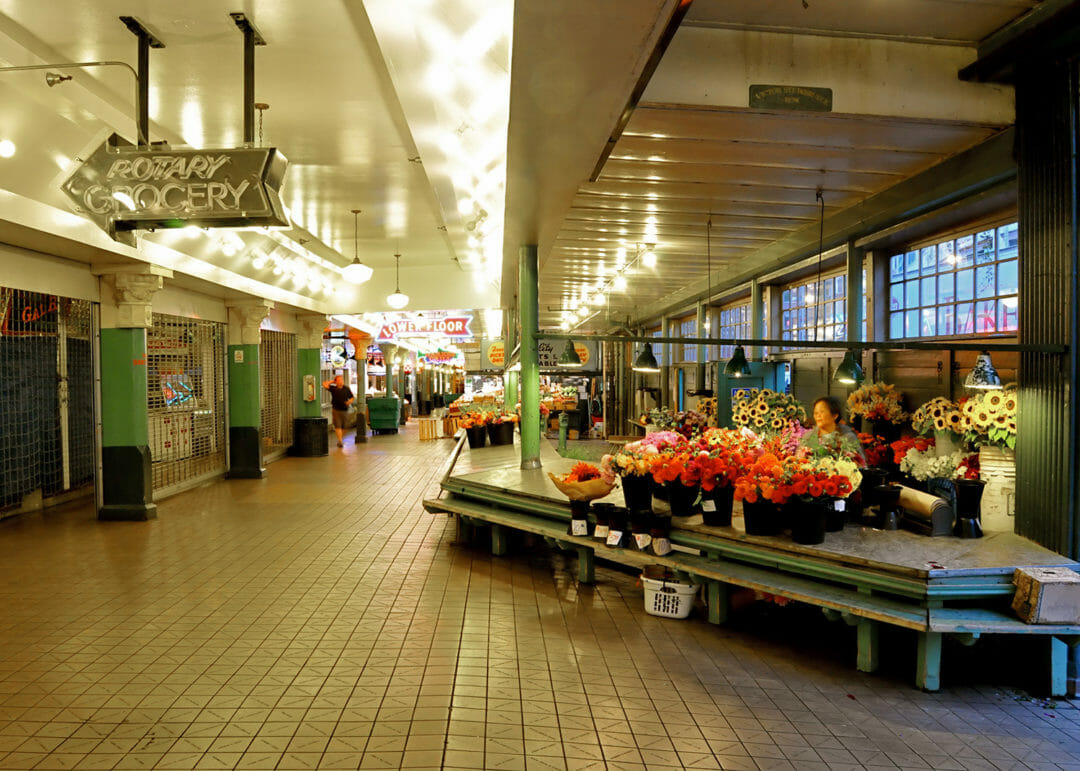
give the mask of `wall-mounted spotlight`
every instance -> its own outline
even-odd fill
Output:
[[[45,72],[45,78],[46,82],[49,87],[55,86],[63,82],[72,80],[72,76],[59,74],[54,72]]]

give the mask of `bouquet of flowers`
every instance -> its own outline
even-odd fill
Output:
[[[882,437],[866,433],[857,433],[861,445],[863,453],[866,460],[866,465],[875,467],[880,466],[886,462],[890,456],[890,448],[886,440]]]
[[[929,449],[935,446],[935,441],[933,437],[904,437],[896,441],[892,442],[889,446],[893,451],[894,461],[897,465],[901,464],[904,458],[909,451],[914,450],[924,453]]]
[[[786,502],[792,493],[789,484],[792,471],[791,464],[784,462],[773,453],[767,452],[760,455],[744,468],[734,482],[734,500],[750,503],[755,503],[761,500],[767,500],[777,504]]]
[[[617,453],[604,455],[601,461],[601,469],[603,473],[620,476],[636,475],[641,476],[652,473],[654,458],[661,450],[686,444],[686,440],[679,434],[669,431],[658,431],[640,440],[628,443]]]
[[[929,450],[910,449],[900,464],[900,470],[920,481],[925,481],[932,478],[959,478],[958,471],[962,464],[966,463],[969,454],[962,451],[958,451],[950,455],[938,456]]]
[[[791,421],[807,422],[807,415],[804,407],[794,397],[768,389],[753,389],[738,389],[733,396],[733,420],[736,426],[752,428],[756,433],[780,433],[790,426]]]
[[[615,477],[595,466],[584,462],[578,462],[569,473],[561,477],[549,472],[548,476],[558,489],[572,501],[589,501],[606,496],[614,487]]]
[[[753,435],[730,429],[711,428],[707,430],[702,436],[688,462],[688,477],[699,482],[704,491],[711,491],[717,487],[723,487],[733,484],[742,469],[751,462],[753,450]]]
[[[492,412],[480,410],[472,410],[474,411],[463,412],[460,417],[459,426],[465,429],[484,426],[489,423]]]
[[[965,454],[958,464],[955,472],[953,478],[957,479],[980,480],[980,464],[978,452],[977,453]]]
[[[517,423],[519,419],[518,415],[512,412],[496,411],[491,411],[484,413],[488,416],[486,421],[488,424],[497,425],[507,422]]]
[[[715,397],[705,397],[700,399],[698,404],[699,410],[705,418],[708,426],[715,426],[718,406],[718,399]]]
[[[1017,432],[1016,419],[1018,404],[1016,388],[1010,387],[1003,389],[988,390],[965,401],[960,408],[963,415],[963,429],[964,439],[976,447],[987,445],[1014,449]]]
[[[893,385],[878,381],[866,384],[858,388],[848,396],[849,415],[853,417],[860,416],[866,419],[887,421],[896,424],[901,424],[907,419],[908,415],[901,407],[901,395]]]
[[[842,458],[820,457],[818,458],[806,458],[792,464],[792,471],[790,479],[790,494],[801,498],[838,497],[848,497],[861,483],[862,476],[855,461]]]
[[[917,433],[921,435],[928,435],[936,431],[950,431],[958,435],[962,434],[964,430],[964,419],[963,414],[957,404],[942,397],[936,397],[918,408],[911,416],[912,425]]]

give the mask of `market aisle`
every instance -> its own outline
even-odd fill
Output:
[[[901,677],[859,675],[846,654],[811,645],[790,609],[757,611],[760,635],[647,616],[634,577],[598,567],[596,588],[575,586],[573,560],[540,549],[511,558],[493,558],[481,548],[454,546],[452,521],[424,513],[418,501],[437,490],[436,477],[450,440],[419,442],[415,421],[396,436],[380,436],[317,459],[285,459],[270,466],[268,480],[221,482],[162,501],[157,522],[97,523],[88,507],[78,507],[0,522],[0,768],[355,769],[360,767],[552,769],[651,768],[1080,768],[1080,713],[1069,701],[1051,707],[1002,689],[950,688],[938,694],[920,694]]]

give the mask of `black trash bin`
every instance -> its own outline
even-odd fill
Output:
[[[433,395],[433,402],[434,408],[442,408],[445,406],[443,396],[442,394],[437,393]]]
[[[299,457],[314,457],[327,455],[329,448],[327,419],[323,417],[305,417],[303,418],[294,418],[294,440],[290,453]]]

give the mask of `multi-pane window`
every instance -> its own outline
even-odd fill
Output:
[[[692,317],[678,322],[681,337],[696,337],[697,324],[696,317]],[[682,362],[695,362],[697,359],[697,344],[683,344],[683,349]]]
[[[990,227],[891,256],[889,271],[889,335],[890,339],[1012,333],[1017,331],[1018,309],[1018,252],[1017,223],[1013,222],[996,227]]]
[[[720,310],[720,322],[719,337],[727,339],[749,338],[751,334],[751,306],[748,302],[740,305],[730,306]],[[720,349],[720,359],[730,359],[734,351],[734,346],[722,345]]]
[[[658,363],[661,367],[666,365],[664,358],[665,344],[661,343],[657,343],[652,346],[653,353]],[[651,331],[651,337],[662,337],[666,335],[662,326]]]
[[[820,282],[812,280],[787,287],[782,291],[781,339],[797,341],[846,341],[846,275],[841,273],[823,278]]]

